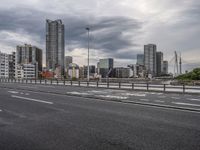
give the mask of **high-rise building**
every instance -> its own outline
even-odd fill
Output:
[[[162,75],[163,71],[163,53],[161,52],[156,52],[156,63],[157,75],[158,77]]]
[[[114,62],[112,58],[107,58],[109,59],[100,59],[99,61],[99,65],[100,73],[102,76],[102,78],[111,77],[112,77]]]
[[[15,58],[16,52],[12,52],[12,54],[9,54],[9,59],[8,57],[9,61],[9,78],[13,79],[14,77],[15,79]]]
[[[163,61],[163,75],[167,75],[168,73],[168,61]]]
[[[42,71],[42,50],[38,48],[35,46],[30,45],[26,44],[25,45],[17,46],[15,58],[15,69],[20,68],[17,66],[25,64],[30,64],[35,65],[35,70],[37,70],[37,73],[36,78]],[[14,72],[17,73],[17,70]],[[16,74],[15,74],[16,76],[18,75]]]
[[[61,69],[61,75],[64,75],[65,66],[64,61],[65,54],[65,50],[64,25],[61,20],[57,20],[53,21],[49,20],[46,20],[46,65],[48,70],[50,70],[55,71],[57,67],[60,67]]]
[[[0,51],[0,78],[9,78],[9,55],[5,53],[1,53]]]
[[[137,54],[137,65],[144,65],[144,54]]]
[[[144,64],[148,75],[150,75],[154,77],[154,75],[155,77],[157,72],[156,69],[156,52],[157,48],[155,44],[147,44],[149,45],[144,45]]]

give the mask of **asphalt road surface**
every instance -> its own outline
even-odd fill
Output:
[[[191,95],[154,93],[119,90],[99,89],[91,88],[64,86],[25,85],[22,84],[0,84],[0,150],[200,150],[200,95]]]

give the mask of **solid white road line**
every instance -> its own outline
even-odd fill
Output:
[[[175,104],[180,105],[192,106],[196,106],[200,107],[200,105],[196,104],[186,103],[173,102],[171,103]]]
[[[43,103],[49,104],[53,104],[53,102],[46,101],[35,99],[24,97],[17,96],[15,95],[11,95],[11,97],[21,99],[32,101]]]
[[[2,112],[2,110],[0,108],[0,112]]]

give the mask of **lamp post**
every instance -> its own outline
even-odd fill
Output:
[[[90,79],[89,72],[90,72],[89,69],[89,48],[90,44],[89,46],[90,43],[89,43],[90,29],[88,26],[86,29],[88,32],[88,65],[87,69],[88,67],[87,72],[87,79],[88,83]]]

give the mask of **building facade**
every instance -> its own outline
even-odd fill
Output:
[[[61,75],[64,76],[65,68],[64,60],[65,58],[65,50],[64,25],[61,20],[57,20],[53,21],[49,20],[46,20],[46,65],[48,70],[55,71],[57,67],[60,67],[61,69]]]
[[[114,68],[114,70],[113,77],[116,78],[129,78],[130,76],[130,68],[118,67],[116,68]]]
[[[167,75],[168,73],[168,61],[163,61],[163,75]]]
[[[99,72],[102,77],[102,78],[111,77],[113,76],[113,70],[114,62],[112,58],[108,58],[106,59],[100,59],[99,62]]]
[[[9,78],[9,55],[5,53],[0,52],[0,78]]]
[[[69,67],[69,63],[70,65],[73,61],[73,58],[70,56],[65,56],[65,68],[67,69]]]
[[[70,76],[70,79],[79,79],[79,66],[77,64],[73,63],[71,63],[70,65],[69,63],[68,74],[69,78]]]
[[[25,45],[17,46],[15,60],[16,60],[15,65],[31,64],[35,64],[37,67],[39,72],[42,72],[42,49],[38,48],[38,47],[26,44]]]
[[[10,79],[14,79],[15,77],[15,68],[16,64],[15,66],[15,60],[16,52],[12,52],[12,54],[9,54],[9,77]]]
[[[156,65],[157,73],[157,77],[160,77],[163,73],[163,53],[161,52],[156,52]]]
[[[90,65],[89,68],[89,74],[90,76],[94,76],[95,72],[96,74],[96,69],[95,65]],[[84,78],[87,78],[88,68],[88,66],[83,66],[83,70]]]
[[[137,54],[137,63],[135,64],[140,65],[144,65],[144,54]]]
[[[155,77],[157,75],[156,60],[156,54],[157,48],[155,44],[147,44],[149,45],[144,45],[144,64],[148,75],[153,76],[151,77]]]

